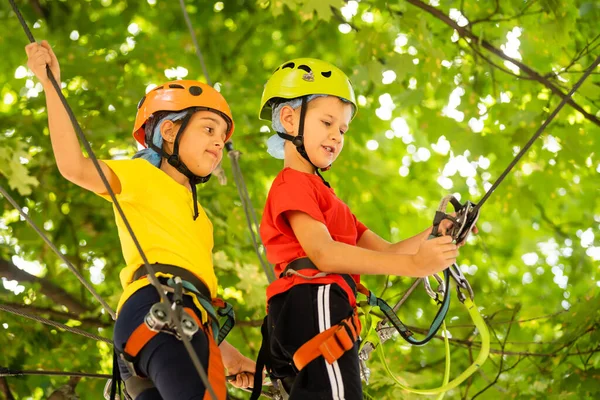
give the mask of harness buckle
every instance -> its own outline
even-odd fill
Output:
[[[120,351],[119,356],[119,357],[125,364],[130,373],[135,377],[141,377],[137,372],[137,371],[134,365],[134,358],[133,358],[129,356],[125,353]]]

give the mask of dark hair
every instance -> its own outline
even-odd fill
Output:
[[[151,142],[150,137],[151,133],[155,130],[157,124],[160,120],[168,115],[174,113],[171,111],[158,111],[150,115],[144,126],[146,144]]]

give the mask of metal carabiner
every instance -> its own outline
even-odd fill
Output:
[[[456,242],[457,243],[462,243],[467,239],[479,217],[479,210],[474,203],[467,200],[463,206],[462,204],[460,209],[456,211],[456,219],[457,223],[454,227],[452,231],[452,235]]]
[[[429,276],[422,278],[425,290],[430,297],[435,301],[439,303],[441,295],[442,299],[446,289],[444,283],[444,282],[440,276],[434,273],[433,277],[437,280],[438,284],[437,290],[433,290],[429,281]]]
[[[465,295],[461,291],[461,289],[468,291],[470,299],[473,300],[474,298],[474,293],[471,286],[457,264],[456,263],[449,266],[449,271],[452,278],[456,281],[457,287],[457,291],[459,299],[462,303],[466,299]]]

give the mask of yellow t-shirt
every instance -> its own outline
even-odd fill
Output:
[[[131,160],[103,160],[111,169],[119,179],[121,184],[121,192],[116,197],[149,262],[175,265],[191,272],[203,281],[215,298],[217,290],[217,281],[212,261],[213,237],[213,227],[202,207],[198,207],[199,215],[197,219],[193,220],[193,204],[191,191],[174,180],[164,172],[143,159]],[[143,265],[143,261],[129,233],[113,204],[115,217],[126,267],[121,270],[120,278],[124,291],[119,301],[117,312],[132,294],[150,283],[146,278],[132,282],[134,272]],[[111,201],[110,195],[102,194],[100,196]]]

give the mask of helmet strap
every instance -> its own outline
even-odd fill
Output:
[[[162,149],[153,144],[153,138],[154,132],[151,132],[151,136],[149,141],[147,141],[149,147],[165,158],[170,165],[189,179],[193,199],[194,215],[193,217],[195,221],[198,216],[197,196],[196,185],[200,183],[205,183],[210,179],[211,175],[203,176],[198,176],[192,173],[179,156],[179,145],[184,132],[191,118],[197,109],[190,109],[187,114],[183,119],[179,130],[174,142],[173,153],[169,155]]]
[[[331,166],[324,168],[320,168],[315,165],[310,159],[306,151],[304,144],[304,128],[305,118],[307,110],[307,96],[303,96],[301,105],[299,127],[297,136],[293,136],[286,133],[281,132],[277,132],[278,136],[293,143],[298,153],[314,167],[317,175],[321,178],[323,182],[327,187],[331,187],[330,185],[323,177],[318,170],[325,171],[329,170]]]

